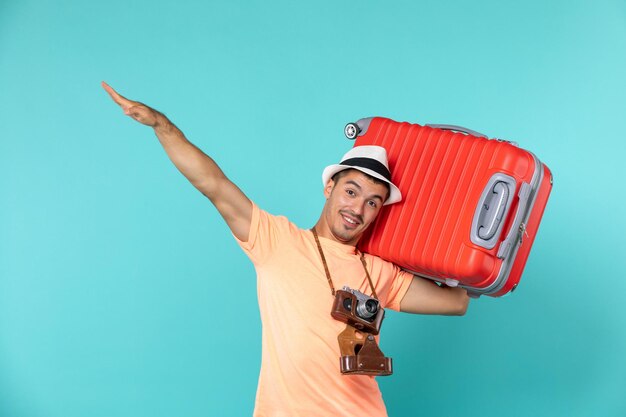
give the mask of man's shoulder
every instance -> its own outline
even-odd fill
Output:
[[[275,215],[270,213],[253,203],[253,212],[248,241],[244,242],[239,242],[241,246],[255,264],[256,265],[265,264],[277,253],[283,253],[286,249],[299,246],[298,243],[304,240],[304,231],[300,229],[284,215]]]
[[[391,274],[407,274],[412,275],[411,273],[403,269],[396,264],[390,261],[384,259],[374,254],[364,253],[365,259],[368,264],[371,264],[372,269]]]
[[[379,263],[392,265],[396,265],[391,262],[386,260],[374,254],[363,252],[366,261],[370,261],[373,263]]]
[[[285,215],[283,214],[274,214],[267,211],[255,205],[259,213],[260,221],[265,221],[272,224],[276,229],[280,231],[285,233],[294,234],[305,233],[306,230],[300,228]]]

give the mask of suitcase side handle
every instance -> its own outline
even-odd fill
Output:
[[[459,132],[478,137],[488,138],[487,136],[479,132],[460,126],[455,125],[439,124],[427,124],[424,126],[445,130],[449,130],[455,132]]]
[[[477,204],[472,222],[470,237],[472,243],[487,249],[492,249],[498,242],[509,210],[513,202],[516,186],[516,181],[512,176],[498,172],[489,179],[482,192]]]

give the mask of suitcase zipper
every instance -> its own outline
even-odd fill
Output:
[[[516,147],[520,147],[519,146],[517,142],[503,139],[495,138],[496,141],[501,142],[507,143],[512,145]]]
[[[526,224],[522,222],[519,227],[519,242],[520,246],[522,244],[522,240],[524,235],[528,238],[529,236],[526,230]]]

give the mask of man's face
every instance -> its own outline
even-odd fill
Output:
[[[323,191],[327,199],[324,209],[323,216],[332,237],[342,243],[355,245],[365,230],[375,219],[383,205],[388,193],[387,187],[383,184],[375,182],[365,174],[357,170],[350,170],[335,182],[330,180]]]

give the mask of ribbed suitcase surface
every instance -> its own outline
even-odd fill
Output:
[[[362,136],[358,137],[355,145],[379,145],[387,149],[393,181],[403,193],[403,201],[385,208],[359,244],[360,250],[377,255],[415,273],[437,280],[455,280],[475,294],[502,295],[515,287],[521,275],[551,188],[551,176],[549,170],[530,153],[507,142],[468,135],[461,133],[382,118],[373,118]],[[498,212],[502,219],[498,228],[485,232],[485,228],[476,224],[478,218],[486,217],[491,203],[488,187],[493,178],[499,176],[508,178],[515,193],[508,198],[509,203]],[[531,194],[533,207],[523,219],[518,211],[522,183],[533,184],[531,191],[526,185],[522,191]],[[481,233],[489,236],[489,244],[478,237]],[[504,241],[510,247],[507,251],[502,246]],[[511,231],[512,226],[521,230]]]

